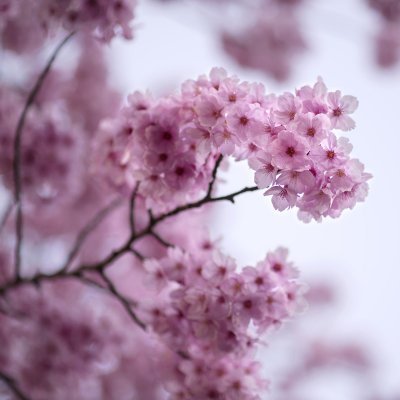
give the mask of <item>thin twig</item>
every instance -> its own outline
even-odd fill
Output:
[[[82,265],[73,271],[67,271],[59,270],[51,274],[47,274],[39,273],[30,278],[26,278],[18,277],[0,287],[0,295],[1,295],[9,290],[22,285],[36,283],[46,280],[50,280],[73,276],[78,273],[83,273],[87,271],[96,271],[100,272],[105,268],[109,266],[122,256],[128,252],[132,252],[142,260],[145,258],[143,256],[131,247],[134,242],[143,237],[150,234],[156,225],[165,220],[182,212],[192,209],[198,208],[205,204],[214,202],[227,201],[234,203],[236,196],[248,192],[259,190],[257,186],[252,187],[246,187],[233,193],[227,195],[213,198],[206,195],[202,200],[178,207],[171,211],[155,218],[153,222],[140,232],[132,236],[120,247],[111,252],[106,258],[99,262],[92,264]]]
[[[156,239],[159,243],[166,247],[173,247],[175,246],[171,243],[170,243],[164,239],[157,233],[153,230],[150,233],[150,235]]]
[[[132,319],[141,329],[146,330],[146,326],[144,322],[140,319],[132,309],[132,306],[129,300],[125,298],[122,294],[119,293],[110,278],[109,279],[103,270],[100,273],[100,274],[106,283],[111,293],[115,294],[114,295],[124,308]]]
[[[136,198],[139,186],[139,183],[137,183],[131,195],[130,202],[130,211],[129,209],[130,217],[130,225],[131,233],[134,234],[135,232],[135,208]]]
[[[27,114],[37,96],[50,69],[58,54],[62,48],[69,40],[73,36],[75,32],[72,32],[58,45],[37,80],[35,84],[30,92],[18,121],[15,133],[14,142],[14,148],[13,169],[16,211],[16,235],[15,258],[15,276],[17,280],[20,278],[21,260],[21,253],[23,238],[23,224],[22,201],[21,159],[21,147],[23,130]]]
[[[82,282],[94,287],[94,288],[99,289],[106,292],[111,295],[114,295],[113,291],[112,293],[107,283],[107,287],[103,286],[99,283],[91,279],[84,275],[79,273],[79,271],[76,271],[76,274],[73,276],[75,277]],[[126,302],[131,306],[136,308],[138,304],[137,301],[131,299],[125,298]],[[100,275],[104,281],[104,278],[102,274],[100,274]]]
[[[132,247],[130,247],[129,251],[133,253],[140,261],[144,261],[145,260],[145,256],[144,256],[138,251]]]
[[[10,202],[7,207],[5,211],[2,216],[0,223],[0,233],[1,233],[7,222],[8,218],[10,215],[13,208],[13,204],[14,203]]]
[[[105,207],[96,214],[79,233],[76,238],[74,245],[71,250],[65,262],[60,270],[61,272],[67,271],[69,267],[79,252],[84,243],[90,234],[96,229],[109,213],[122,204],[122,200],[118,198],[113,200],[110,204]]]
[[[0,371],[0,380],[2,380],[16,397],[21,400],[30,400],[30,398],[25,394],[22,391],[17,385],[14,379],[9,376],[9,375],[5,373]]]
[[[215,184],[217,172],[221,163],[223,159],[223,155],[219,155],[218,159],[217,159],[213,169],[211,179],[208,188],[207,192],[206,197],[211,197],[213,188]]]

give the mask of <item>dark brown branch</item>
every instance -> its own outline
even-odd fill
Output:
[[[141,329],[146,330],[146,326],[144,322],[140,319],[132,309],[132,305],[131,302],[118,292],[115,286],[111,280],[107,276],[104,272],[105,271],[101,271],[100,273],[103,279],[106,283],[110,291],[121,304],[125,309],[135,324],[137,324]]]
[[[130,224],[131,234],[134,235],[135,233],[135,206],[137,194],[139,186],[139,183],[137,183],[131,195],[130,202],[130,211],[129,209],[130,217]]]
[[[14,379],[9,376],[9,375],[5,373],[0,371],[0,380],[1,380],[7,385],[10,390],[18,399],[23,400],[30,400],[30,398],[25,394],[22,391],[17,385]]]
[[[207,195],[200,200],[196,202],[191,203],[178,207],[171,211],[167,213],[162,215],[156,219],[156,224],[166,219],[176,215],[184,211],[200,207],[205,204],[214,202],[225,201],[229,201],[234,204],[235,200],[235,197],[241,194],[258,190],[260,189],[256,186],[251,187],[246,187],[240,190],[224,196],[214,197]]]
[[[137,257],[140,261],[144,261],[145,260],[145,256],[144,256],[138,251],[132,247],[128,250]]]
[[[15,275],[16,279],[20,279],[21,259],[21,253],[23,238],[23,224],[22,201],[21,159],[21,147],[23,130],[27,114],[37,96],[50,69],[58,54],[62,48],[74,34],[74,32],[72,32],[58,45],[37,80],[29,94],[21,114],[18,121],[15,133],[14,142],[13,174],[14,178],[14,193],[16,208],[16,235],[15,258]]]
[[[207,192],[206,197],[211,197],[213,188],[215,184],[217,172],[221,163],[223,159],[223,155],[219,155],[218,159],[217,159],[213,169],[212,174],[211,180],[209,184]]]
[[[141,260],[145,259],[142,255],[132,248],[132,244],[139,239],[152,233],[153,228],[161,222],[182,212],[192,209],[198,208],[205,204],[222,201],[229,201],[234,203],[236,197],[244,193],[255,191],[259,189],[256,185],[252,187],[246,187],[240,190],[224,196],[214,197],[207,193],[203,198],[198,201],[178,207],[171,211],[154,218],[146,228],[136,234],[132,234],[123,245],[110,253],[106,258],[99,262],[92,264],[82,265],[73,271],[66,271],[60,270],[48,275],[40,273],[31,278],[17,278],[0,287],[0,295],[11,289],[21,285],[36,283],[45,280],[52,280],[81,274],[87,271],[97,271],[102,274],[105,268],[109,266],[126,253],[131,252],[137,256]]]
[[[153,230],[150,233],[150,235],[156,239],[159,243],[166,247],[173,247],[175,246],[171,243],[170,243],[164,239],[157,233]]]
[[[77,235],[76,240],[64,264],[60,271],[67,271],[69,267],[79,252],[84,243],[88,237],[100,224],[104,220],[106,216],[122,203],[122,199],[115,199],[108,205],[98,212]]]
[[[8,218],[10,215],[13,208],[13,204],[14,203],[10,202],[7,207],[5,211],[2,216],[0,223],[0,233],[1,233],[3,229],[7,222]]]
[[[84,275],[79,273],[79,271],[76,271],[76,274],[73,276],[75,277],[82,282],[88,285],[92,286],[97,289],[99,289],[106,292],[111,295],[114,296],[114,294],[110,289],[107,283],[107,286],[103,286],[103,285],[91,279]],[[131,299],[125,298],[126,302],[131,306],[136,308],[138,304],[137,301]],[[104,282],[105,280],[102,274],[99,274],[102,278]]]

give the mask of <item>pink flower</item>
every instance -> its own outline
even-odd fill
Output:
[[[306,140],[292,132],[288,131],[281,131],[275,141],[271,145],[270,152],[271,150],[273,164],[280,169],[304,170],[308,167],[310,163],[307,157],[307,154],[309,150],[309,146]]]
[[[305,44],[299,26],[299,22],[294,13],[287,9],[282,7],[278,7],[268,4],[257,13],[256,20],[251,23],[248,29],[233,33],[227,32],[223,32],[221,38],[224,50],[241,65],[247,67],[260,70],[270,75],[278,81],[282,81],[288,78],[294,61],[294,56],[305,50]]]
[[[331,196],[330,192],[326,189],[320,189],[316,188],[315,190],[304,194],[302,198],[297,203],[299,207],[299,217],[302,221],[306,222],[310,222],[312,218],[320,222],[322,216],[326,214],[330,208],[331,202]]]
[[[400,28],[398,22],[388,22],[381,28],[375,39],[375,57],[377,62],[379,66],[386,68],[391,67],[397,64],[400,58]]]
[[[263,152],[257,152],[256,155],[249,159],[249,167],[256,171],[254,180],[259,188],[265,188],[269,187],[273,183],[274,183],[276,178],[277,170],[271,163],[273,157],[267,153]]]
[[[248,104],[244,103],[236,106],[230,111],[226,119],[228,129],[237,136],[243,141],[249,138],[256,136],[262,132],[263,128],[261,122],[257,120],[256,115],[256,109],[250,107]]]
[[[263,305],[262,296],[256,294],[251,292],[246,292],[236,298],[233,307],[233,314],[240,324],[246,327],[249,324],[250,320],[261,320],[265,312]]]
[[[256,267],[251,267],[249,266],[244,268],[242,274],[245,280],[247,289],[248,289],[252,292],[256,293],[263,292],[267,292],[271,290],[275,286],[275,282],[273,281],[271,273],[264,267],[264,265],[259,263]]]
[[[261,266],[257,265],[257,268],[263,267],[266,262],[268,270],[276,277],[278,277],[279,281],[284,282],[287,280],[292,279],[298,278],[300,272],[295,268],[294,268],[292,263],[287,261],[288,255],[288,248],[279,247],[274,251],[268,253],[265,261],[261,262]]]
[[[296,193],[302,193],[311,190],[315,185],[315,178],[313,174],[309,171],[303,171],[299,172],[295,171],[283,171],[276,180],[276,184],[284,186]]]
[[[349,117],[348,114],[352,114],[358,107],[358,100],[353,96],[346,95],[341,97],[341,91],[336,91],[327,94],[327,102],[330,110],[328,114],[331,120],[332,128],[335,128],[347,131],[355,128],[355,124],[354,120]]]
[[[317,161],[319,165],[327,169],[331,169],[336,168],[343,164],[348,159],[348,155],[352,149],[352,145],[349,143],[348,139],[341,137],[338,141],[336,137],[331,133],[326,140],[323,141],[321,145],[311,150],[310,156],[312,159]]]
[[[267,190],[263,195],[272,195],[272,203],[275,209],[282,211],[288,208],[292,208],[296,204],[297,198],[297,194],[291,190],[287,188],[279,186],[274,186]]]
[[[217,96],[213,95],[202,95],[196,100],[195,105],[195,111],[198,117],[201,124],[209,128],[215,126],[219,120],[223,118],[223,114],[224,106],[223,102]]]
[[[283,124],[286,124],[294,120],[297,116],[301,109],[301,101],[291,93],[285,93],[277,98],[277,106],[274,112],[275,120]]]
[[[310,145],[311,146],[318,145],[323,139],[327,137],[328,131],[330,128],[330,121],[328,117],[323,114],[315,115],[312,113],[307,113],[299,116],[297,123],[293,129],[305,138],[306,138]]]
[[[236,269],[236,264],[233,258],[226,256],[219,252],[213,253],[212,261],[208,262],[205,266],[203,273],[204,279],[211,280],[217,283],[221,282],[228,278]]]
[[[332,203],[332,206],[329,214],[333,217],[338,217],[344,209],[353,209],[357,202],[361,202],[364,201],[368,193],[368,185],[364,182],[352,186],[354,187],[351,190],[342,192],[335,197]]]
[[[232,133],[224,124],[219,124],[213,128],[211,133],[212,135],[212,141],[220,153],[224,155],[229,155],[233,154],[237,146],[240,146],[240,141],[236,134]]]

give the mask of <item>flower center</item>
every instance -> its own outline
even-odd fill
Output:
[[[316,129],[312,127],[308,129],[307,132],[307,136],[314,137],[316,132],[315,130]]]
[[[330,150],[326,152],[327,157],[329,160],[333,160],[335,157],[335,152],[332,150]]]
[[[240,119],[240,124],[244,126],[246,126],[247,125],[249,121],[247,117],[246,116],[242,116]]]
[[[342,110],[339,108],[337,108],[333,110],[333,116],[338,117],[340,117],[342,114]]]
[[[166,133],[165,131],[162,138],[165,140],[170,141],[172,139],[172,135],[171,133],[167,131]]]
[[[288,156],[292,157],[294,156],[296,152],[294,147],[292,146],[291,146],[287,148],[286,153]]]

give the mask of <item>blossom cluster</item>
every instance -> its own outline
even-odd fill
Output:
[[[378,64],[384,67],[389,67],[397,64],[400,59],[400,3],[396,0],[368,0],[368,3],[373,10],[380,15],[382,21],[380,29],[376,38],[376,56]]]
[[[103,189],[99,198],[94,177],[89,174],[87,156],[91,140],[100,120],[114,114],[119,109],[120,97],[107,83],[107,69],[101,45],[94,39],[88,37],[80,42],[83,46],[78,58],[75,70],[68,71],[52,70],[29,112],[24,124],[21,147],[21,162],[20,166],[23,188],[24,213],[29,226],[43,234],[53,234],[67,231],[73,232],[84,223],[80,214],[84,209],[86,214],[91,215],[109,199],[109,193]],[[19,118],[25,103],[26,91],[19,86],[0,83],[0,177],[5,188],[12,195],[14,191],[14,178],[13,163],[15,148],[15,133]],[[28,87],[32,86],[32,76],[22,83]],[[93,98],[98,98],[97,102],[89,101]],[[98,81],[104,82],[99,86]]]
[[[228,76],[225,70],[214,68],[208,76],[200,76],[197,81],[190,80],[183,83],[180,94],[154,99],[145,94],[135,93],[128,98],[128,105],[124,107],[116,119],[104,121],[101,126],[94,153],[94,170],[116,186],[132,188],[140,181],[139,191],[147,198],[149,209],[160,204],[171,207],[197,197],[207,189],[215,162],[219,155],[231,155],[237,160],[247,159],[251,168],[255,170],[255,181],[260,189],[269,188],[264,194],[272,196],[272,203],[279,211],[296,206],[300,209],[299,215],[303,220],[320,219],[325,216],[338,217],[345,208],[353,208],[357,202],[364,200],[368,188],[366,181],[370,178],[359,161],[350,157],[352,147],[347,138],[337,137],[333,130],[349,131],[356,126],[350,115],[357,109],[358,101],[352,96],[342,95],[340,91],[329,92],[321,79],[313,86],[304,86],[294,94],[286,93],[279,96],[266,94],[263,84],[242,82],[234,76]]]
[[[132,299],[132,307],[146,325],[146,332],[142,332],[129,319],[120,305],[98,288],[86,286],[81,281],[58,280],[42,283],[40,291],[29,285],[8,292],[8,303],[0,302],[0,335],[6,345],[0,348],[0,370],[14,377],[23,391],[30,394],[34,399],[47,398],[67,399],[73,397],[81,400],[132,398],[157,400],[166,398],[161,389],[165,390],[171,400],[216,398],[222,400],[258,400],[269,384],[262,376],[261,366],[256,359],[256,347],[262,343],[260,335],[277,327],[296,312],[302,304],[302,287],[297,280],[298,272],[287,259],[287,250],[279,248],[254,267],[247,266],[239,272],[233,259],[222,254],[208,235],[203,224],[204,212],[189,212],[160,226],[159,233],[174,246],[167,249],[152,237],[145,237],[138,249],[149,256],[143,263],[134,257],[120,261],[116,270],[126,270],[120,275],[111,269],[107,272],[120,292]],[[12,274],[12,244],[3,239],[0,249],[0,262],[5,276],[0,276],[0,286],[9,281]],[[115,235],[119,231],[108,224],[96,238],[96,246],[107,246],[109,234]],[[29,270],[45,270],[34,251],[28,263]],[[135,217],[140,230],[146,210],[140,204]],[[102,287],[102,280],[87,275]],[[3,314],[3,306],[9,315]]]
[[[234,260],[221,253],[211,245],[196,251],[187,252],[175,247],[169,248],[165,257],[146,260],[143,265],[148,274],[146,281],[160,293],[153,304],[149,304],[145,316],[146,321],[169,348],[182,355],[182,359],[177,360],[177,373],[167,387],[173,399],[197,399],[212,398],[229,400],[238,399],[259,399],[256,394],[267,387],[267,382],[260,378],[259,364],[254,360],[254,349],[259,340],[252,332],[263,333],[281,325],[283,321],[292,316],[302,306],[302,286],[297,282],[298,272],[287,259],[287,250],[280,248],[268,254],[266,258],[254,267],[247,266],[238,272]]]
[[[82,167],[78,160],[82,157],[80,150],[80,142],[81,132],[78,126],[75,126],[64,112],[62,107],[48,104],[45,108],[36,108],[30,113],[25,127],[26,133],[23,138],[21,154],[21,168],[22,174],[21,178],[27,202],[31,205],[50,204],[56,201],[62,203],[72,201],[80,191],[79,182],[74,181],[80,174],[79,168]],[[9,189],[13,189],[13,178],[14,140],[15,128],[24,103],[24,98],[21,94],[10,88],[3,86],[0,91],[0,172],[5,184]]]
[[[2,342],[0,349],[0,370],[9,374],[15,378],[21,390],[33,399],[81,400],[134,398],[139,399],[160,399],[161,380],[154,381],[155,374],[150,372],[157,368],[160,372],[169,368],[162,360],[169,351],[160,344],[153,341],[133,327],[131,322],[117,304],[99,292],[93,291],[78,283],[64,281],[42,286],[41,291],[26,287],[11,294],[12,306],[9,315],[0,313],[0,338]],[[3,398],[13,398],[6,392]],[[0,383],[0,397],[2,392]]]
[[[103,41],[108,42],[117,34],[129,39],[133,37],[130,23],[134,16],[133,12],[137,0],[72,0],[60,1],[38,0],[34,1],[18,0],[3,0],[0,5],[0,32],[1,42],[4,47],[16,52],[26,52],[33,51],[42,45],[46,38],[55,34],[62,27],[70,31],[82,30],[91,33]]]
[[[221,35],[221,40],[223,48],[227,54],[233,58],[241,66],[263,71],[276,80],[281,81],[288,79],[292,70],[296,56],[304,52],[307,46],[302,31],[297,10],[297,2],[288,1],[284,2],[266,2],[266,4],[258,9],[256,15],[249,25],[245,29],[232,31],[224,30]]]

